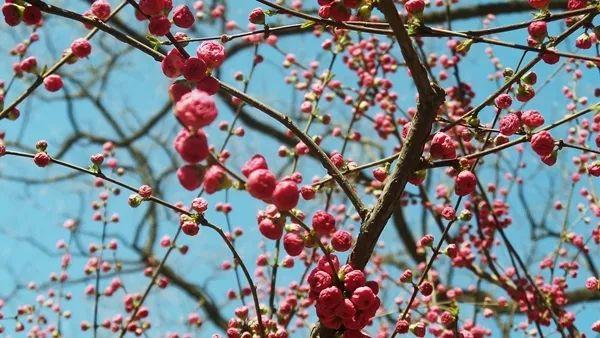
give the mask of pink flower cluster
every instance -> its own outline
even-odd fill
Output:
[[[258,324],[258,318],[249,316],[249,310],[247,306],[242,306],[234,309],[235,317],[229,320],[226,333],[228,338],[237,338],[258,336],[260,332]],[[288,333],[285,328],[278,324],[275,319],[270,319],[266,316],[262,316],[262,321],[266,329],[266,333],[269,338],[288,338]]]
[[[300,190],[297,185],[302,179],[301,175],[293,175],[278,181],[274,174],[269,170],[265,158],[261,155],[254,155],[251,159],[246,162],[242,168],[243,175],[247,177],[246,189],[250,195],[265,202],[274,204],[278,210],[284,211],[288,211],[296,207],[298,203],[300,195]]]
[[[549,132],[544,130],[537,133],[532,136],[530,143],[533,150],[537,154],[544,159],[551,155],[554,149],[555,145],[555,140]]]
[[[338,252],[344,252],[350,250],[353,244],[353,237],[351,233],[343,229],[336,230],[334,216],[324,211],[317,211],[312,218],[312,231],[306,231],[299,225],[293,222],[286,226],[285,223],[285,218],[274,205],[270,205],[263,211],[259,211],[257,218],[258,228],[262,235],[271,240],[279,240],[283,235],[283,242],[284,248],[287,254],[292,257],[300,256],[303,252],[305,247],[310,247],[314,246],[316,240],[320,240],[325,244],[328,239],[332,249]],[[298,217],[302,218],[305,216],[301,215]]]
[[[272,240],[276,240],[280,239],[283,234],[285,222],[285,218],[279,213],[274,205],[269,205],[265,211],[259,211],[257,217],[258,227],[261,234],[265,237]]]
[[[425,7],[425,1],[423,0],[407,0],[404,5],[407,12],[413,16],[417,16],[421,15]]]
[[[528,30],[529,36],[527,40],[529,46],[536,46],[540,44],[544,41],[548,34],[547,29],[547,23],[544,21],[534,21],[528,25]]]
[[[530,6],[536,9],[545,9],[549,5],[550,1],[551,0],[528,0]]]
[[[523,126],[527,127],[530,131],[534,129],[543,125],[545,121],[544,118],[539,111],[533,110],[529,110],[524,112],[520,112],[510,113],[500,119],[499,125],[500,133],[505,136],[510,136],[518,132],[521,128]]]
[[[331,19],[337,21],[346,21],[350,20],[352,13],[352,9],[358,8],[360,4],[360,0],[319,0],[318,2],[320,6],[318,13],[320,17],[327,19]]]
[[[26,4],[24,7],[15,1],[7,0],[2,6],[2,13],[5,21],[7,25],[12,26],[17,26],[22,22],[29,26],[39,26],[43,24],[43,19],[41,10],[37,7],[32,5]]]
[[[178,27],[186,29],[190,28],[194,25],[195,17],[189,7],[182,5],[173,8],[173,3],[169,0],[140,0],[139,5],[139,9],[136,13],[136,18],[141,21],[145,20],[149,20],[148,30],[152,34],[158,36],[163,36],[169,34],[171,27],[171,22],[168,17],[173,10],[172,21]]]
[[[370,324],[381,303],[379,296],[379,285],[374,281],[367,281],[363,271],[355,269],[347,264],[340,267],[338,258],[334,255],[320,257],[317,266],[310,273],[307,279],[310,286],[309,297],[315,301],[316,312],[322,325],[330,329],[343,330],[343,337],[347,338],[358,337],[365,337],[361,330]]]
[[[169,88],[169,93],[175,104],[175,115],[184,128],[177,135],[174,140],[174,148],[187,164],[178,169],[177,176],[181,185],[188,190],[195,190],[203,185],[206,192],[210,194],[228,186],[229,181],[224,169],[216,164],[206,168],[198,163],[207,158],[210,153],[207,135],[202,128],[207,127],[214,122],[218,114],[213,96],[219,89],[218,81],[209,75],[212,70],[220,67],[225,60],[226,54],[223,45],[213,41],[206,41],[198,47],[195,56],[185,57],[176,47],[169,51],[161,63],[163,73],[170,78],[176,78],[183,76],[184,80],[177,80]]]
[[[191,190],[195,190],[202,184],[205,172],[203,167],[197,164],[208,157],[209,151],[207,136],[201,128],[206,127],[216,119],[217,111],[213,98],[205,92],[195,89],[182,96],[175,106],[175,113],[178,119],[185,127],[177,135],[174,140],[174,148],[188,164],[178,169],[177,176],[182,186],[186,189]]]
[[[455,179],[455,193],[460,196],[468,195],[474,192],[476,188],[477,181],[476,177],[473,172],[467,170],[463,170],[457,175]]]
[[[432,159],[452,159],[456,157],[456,148],[455,143],[450,136],[442,132],[438,132],[433,136],[430,147],[430,152]]]
[[[215,69],[220,67],[225,60],[226,54],[224,47],[220,43],[212,41],[204,41],[197,49],[195,55],[186,58],[179,49],[175,48],[169,51],[161,63],[162,70],[165,76],[172,78],[176,78],[183,76],[187,82],[179,81],[174,83],[170,88],[171,97],[176,101],[195,86],[198,89],[213,95],[219,90],[219,84],[215,79],[209,76],[210,72]]]

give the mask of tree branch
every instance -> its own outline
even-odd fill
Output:
[[[350,262],[356,269],[364,269],[372,253],[378,239],[392,213],[399,205],[399,201],[409,177],[413,174],[418,164],[429,135],[439,107],[444,101],[445,92],[435,84],[430,83],[426,70],[419,60],[416,52],[412,46],[412,42],[397,11],[393,1],[389,0],[380,1],[380,9],[390,24],[398,41],[406,63],[412,74],[419,96],[417,111],[413,120],[411,129],[406,141],[398,157],[398,161],[393,172],[387,180],[382,192],[368,218],[364,221],[355,247],[350,256]]]

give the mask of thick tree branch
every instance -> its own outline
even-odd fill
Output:
[[[398,158],[399,159],[393,172],[387,179],[381,195],[367,218],[363,223],[356,245],[350,257],[351,264],[359,269],[363,269],[369,260],[378,239],[392,213],[399,205],[399,201],[409,177],[413,174],[418,164],[432,127],[438,108],[444,102],[445,93],[442,89],[430,82],[425,68],[420,62],[411,40],[392,0],[383,0],[379,5],[387,20],[394,31],[395,36],[398,41],[407,66],[410,70],[419,94],[418,110],[412,122],[411,130]]]

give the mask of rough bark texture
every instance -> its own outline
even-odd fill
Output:
[[[444,102],[445,94],[443,89],[430,82],[425,67],[420,61],[402,20],[392,0],[381,0],[378,7],[390,25],[399,44],[402,55],[410,71],[419,95],[419,101],[417,105],[417,112],[412,121],[412,126],[407,138],[399,155],[397,163],[391,175],[387,178],[382,193],[373,208],[362,223],[360,233],[349,260],[350,264],[358,269],[364,269],[372,254],[375,246],[381,234],[392,214],[400,206],[399,201],[409,177],[414,173],[422,155],[424,146],[427,141],[439,107]],[[335,331],[321,327],[317,329],[321,338],[335,336]]]
[[[406,141],[401,151],[396,165],[392,173],[387,179],[382,192],[375,205],[362,225],[358,239],[350,258],[350,264],[359,269],[363,269],[369,260],[379,237],[394,210],[399,207],[399,201],[409,177],[413,174],[420,160],[424,146],[428,139],[438,108],[444,102],[445,93],[443,89],[429,82],[426,69],[421,63],[413,47],[411,39],[408,34],[392,0],[384,0],[379,2],[379,8],[390,25],[399,44],[402,54],[411,73],[419,94],[419,100],[416,113],[412,121],[412,126]]]

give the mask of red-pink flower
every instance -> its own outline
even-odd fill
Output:
[[[47,90],[51,92],[55,92],[63,88],[63,83],[62,79],[59,75],[55,74],[51,74],[44,78],[43,82],[46,89]]]
[[[547,7],[550,2],[550,0],[528,0],[531,7],[535,8],[536,9],[542,9]]]
[[[425,296],[430,296],[433,291],[433,285],[429,282],[424,282],[420,285],[419,286],[419,291]]]
[[[510,136],[516,133],[519,129],[521,125],[521,121],[519,117],[515,114],[513,113],[509,113],[501,119],[500,118],[499,127],[501,134],[508,136]]]
[[[197,52],[197,56],[206,63],[207,66],[212,69],[218,68],[225,60],[226,54],[224,47],[220,43],[213,41],[205,41],[198,47]]]
[[[510,107],[512,103],[512,98],[507,94],[501,94],[495,98],[495,102],[496,106],[500,109],[506,109]]]
[[[51,158],[50,157],[46,152],[41,152],[41,151],[37,153],[36,153],[33,159],[34,163],[39,167],[45,167],[51,162]]]
[[[449,244],[446,248],[445,253],[448,257],[453,258],[457,256],[458,252],[458,250],[457,245],[452,243],[453,244]]]
[[[211,76],[207,76],[207,77],[197,83],[196,87],[197,89],[205,92],[210,95],[215,95],[220,89],[220,83],[215,78]]]
[[[173,48],[167,53],[161,62],[161,67],[163,72],[167,77],[174,78],[179,77],[184,66],[186,60],[177,48]],[[188,92],[190,91],[188,86],[186,86]]]
[[[327,308],[332,309],[338,306],[343,300],[343,295],[340,289],[336,286],[332,286],[324,289],[319,292],[318,301],[319,303]]]
[[[193,236],[197,235],[199,231],[199,227],[196,223],[191,221],[187,221],[182,224],[181,227],[182,230],[186,235]]]
[[[109,2],[105,0],[97,0],[92,3],[90,10],[93,15],[97,18],[103,21],[106,21],[109,17],[111,13],[111,6]]]
[[[592,276],[587,279],[585,283],[585,287],[590,291],[595,292],[600,291],[600,282],[597,278]]]
[[[540,156],[544,157],[552,153],[553,148],[554,150],[555,141],[551,135],[548,131],[542,131],[533,135],[530,142],[533,150]]]
[[[186,162],[193,163],[197,163],[205,159],[209,154],[208,141],[205,133],[200,129],[196,130],[194,134],[185,129],[182,129],[177,135],[174,140],[174,148]]]
[[[217,116],[217,109],[213,98],[209,95],[201,91],[195,89],[184,95],[175,105],[175,111],[176,115],[183,124],[189,128],[198,129],[206,126],[213,122]]]
[[[543,51],[541,56],[543,61],[548,64],[555,64],[560,60],[560,56],[553,50],[551,49],[547,49],[549,50]]]
[[[420,238],[417,242],[417,245],[421,247],[428,247],[433,245],[434,239],[433,235],[429,234],[426,234]]]
[[[358,288],[354,290],[350,299],[357,309],[362,310],[369,308],[374,301],[376,296],[370,288],[366,286]]]
[[[352,247],[352,235],[348,232],[344,230],[338,230],[332,235],[331,242],[333,249],[339,252],[344,252],[348,250]]]
[[[350,300],[346,298],[342,302],[337,305],[334,311],[335,315],[343,319],[351,318],[357,313],[356,309],[354,305]]]
[[[37,60],[33,55],[22,60],[20,64],[20,67],[22,71],[31,73],[36,71],[37,69]]]
[[[570,10],[582,9],[583,8],[587,6],[588,2],[587,0],[568,0],[567,4],[567,8]]]
[[[139,186],[138,193],[142,198],[147,199],[151,197],[153,192],[153,190],[150,186],[146,185]]]
[[[414,324],[410,326],[410,328],[413,333],[416,337],[424,337],[426,333],[426,324],[423,322],[419,322]]]
[[[171,22],[169,20],[166,16],[160,15],[162,16],[154,16],[150,18],[150,21],[148,27],[149,32],[153,35],[159,36],[163,36],[168,34],[170,30],[171,26]]]
[[[431,143],[430,149],[430,153],[433,159],[451,159],[456,157],[456,149],[453,141],[450,136],[445,133],[441,132],[437,132],[433,137]]]
[[[306,200],[313,200],[316,195],[316,190],[311,186],[303,186],[300,191],[302,198]]]
[[[283,234],[283,224],[275,222],[269,218],[263,218],[259,223],[259,230],[263,236],[267,238],[272,240],[276,240],[280,239]]]
[[[253,156],[242,166],[241,171],[244,176],[247,177],[253,172],[259,169],[268,169],[268,166],[266,160],[263,155],[257,154]]]
[[[592,40],[590,36],[588,34],[584,33],[577,38],[575,44],[577,48],[583,49],[587,49],[591,48],[592,44]]]
[[[324,271],[318,270],[313,270],[314,273],[312,273],[308,276],[307,280],[312,290],[318,293],[322,290],[332,285],[333,281],[331,275]]]
[[[177,177],[181,185],[186,189],[192,191],[198,189],[202,184],[204,175],[204,171],[201,166],[191,165],[184,165],[178,169],[177,173]]]
[[[545,21],[533,21],[535,22],[530,23],[528,27],[528,31],[531,36],[537,40],[540,40],[546,37],[547,33],[547,25]]]
[[[7,25],[12,26],[17,26],[21,21],[22,20],[21,13],[18,6],[16,4],[12,3],[4,3],[2,6],[2,12],[4,16],[4,19]]]
[[[191,81],[201,81],[205,79],[207,75],[208,68],[206,64],[202,59],[195,57],[190,57],[185,60],[182,69],[181,67],[181,72],[185,79]]]
[[[300,191],[297,185],[294,181],[287,179],[289,180],[284,180],[278,183],[272,193],[272,202],[279,210],[284,211],[288,211],[296,207],[299,200]]]
[[[455,190],[456,194],[460,196],[464,196],[469,194],[475,191],[476,183],[476,178],[474,174],[470,171],[465,170],[459,173],[455,179]]]
[[[299,235],[295,233],[287,233],[284,237],[283,242],[284,248],[287,254],[294,257],[300,255],[304,248],[304,242],[303,238]]]
[[[169,97],[170,95],[172,101],[176,102],[180,100],[182,96],[188,93],[192,90],[184,81],[176,81],[178,82],[173,82],[169,87]],[[165,73],[165,75],[170,76],[169,74]],[[163,70],[164,72],[164,67]],[[178,76],[180,75],[175,75]]]
[[[42,22],[42,14],[40,9],[36,6],[32,5],[27,5],[24,9],[22,17],[23,21],[26,25],[40,25]]]
[[[206,193],[211,194],[225,187],[226,183],[228,183],[228,179],[225,170],[218,165],[213,165],[208,168],[205,174],[203,183]]]
[[[250,195],[258,199],[269,201],[271,198],[275,189],[277,182],[276,178],[269,170],[265,169],[259,169],[254,171],[250,174],[246,183],[246,189]]]
[[[405,4],[405,8],[407,12],[413,15],[418,15],[422,13],[424,9],[425,5],[425,4],[424,0],[407,0]]]
[[[163,0],[140,0],[139,5],[140,8],[142,12],[146,15],[151,16],[155,16],[161,14],[162,14],[163,11],[165,6],[165,1]]]
[[[351,271],[346,273],[343,280],[344,282],[344,288],[349,291],[352,292],[358,288],[364,286],[366,282],[366,278],[363,272],[359,270],[353,270]]]
[[[542,115],[539,111],[533,110],[529,110],[524,112],[521,114],[521,120],[525,126],[530,127],[528,128],[533,129],[543,125],[545,121]]]
[[[80,38],[73,41],[70,47],[73,54],[74,55],[79,58],[84,58],[90,55],[92,50],[92,46],[88,40],[83,38]]]
[[[177,26],[183,28],[191,28],[195,21],[195,17],[189,8],[185,5],[178,5],[173,11],[173,23]]]
[[[326,235],[331,233],[335,231],[335,218],[330,214],[323,210],[319,210],[313,215],[312,222],[312,226],[315,231],[318,235]]]
[[[343,21],[347,21],[350,19],[351,15],[351,11],[340,2],[333,2],[330,7],[330,16],[332,20],[343,22]]]
[[[408,333],[410,327],[410,323],[406,320],[402,319],[399,319],[396,324],[395,330],[397,330],[395,331],[402,334],[407,333]]]
[[[596,177],[600,177],[600,161],[596,161],[588,165],[587,169],[589,174],[592,176]]]
[[[249,22],[259,25],[265,23],[265,15],[264,11],[260,8],[255,8],[250,12],[249,17]]]
[[[449,206],[446,206],[442,209],[441,214],[441,215],[444,219],[449,220],[453,220],[455,217],[455,211],[453,207]]]

